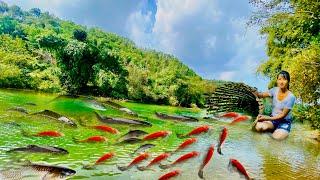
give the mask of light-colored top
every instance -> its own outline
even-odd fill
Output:
[[[295,103],[296,98],[295,97],[291,91],[289,91],[289,92],[285,98],[281,101],[278,98],[278,94],[280,90],[280,88],[279,87],[275,87],[271,89],[270,88],[269,92],[272,98],[272,116],[276,116],[282,113],[283,109],[286,108],[291,110],[293,107]],[[292,119],[292,111],[290,111],[284,119],[287,120],[291,121]]]

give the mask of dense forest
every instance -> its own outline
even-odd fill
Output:
[[[295,117],[300,120],[307,120],[311,121],[314,127],[320,129],[320,41],[320,0],[269,0],[265,1],[255,0],[250,1],[257,8],[253,14],[250,23],[261,26],[261,34],[267,36],[267,52],[268,58],[258,67],[258,72],[271,79],[269,87],[274,87],[277,73],[281,70],[287,70],[291,76],[290,90],[297,96],[300,102],[294,110]]]
[[[73,94],[86,94],[116,98],[121,98],[144,102],[186,106],[203,106],[205,102],[204,93],[211,93],[215,87],[214,81],[206,81],[185,65],[174,56],[151,50],[138,48],[131,40],[102,30],[98,28],[88,28],[69,21],[62,20],[37,8],[26,11],[15,5],[9,6],[0,0],[0,87],[4,87],[30,89],[48,92],[55,92]]]

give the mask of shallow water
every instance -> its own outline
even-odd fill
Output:
[[[2,90],[0,96],[0,170],[15,166],[15,162],[27,160],[38,163],[43,163],[68,167],[78,172],[69,179],[156,179],[163,174],[175,169],[180,169],[183,173],[174,179],[198,179],[198,170],[208,147],[212,144],[217,144],[220,132],[223,126],[227,126],[229,134],[222,149],[224,156],[214,152],[213,158],[205,168],[204,175],[206,179],[242,179],[237,172],[230,172],[228,168],[229,158],[235,158],[243,164],[252,178],[259,179],[320,179],[320,147],[319,143],[305,138],[305,132],[309,130],[308,125],[295,123],[288,139],[280,142],[270,138],[270,134],[261,134],[250,131],[250,122],[244,122],[232,126],[228,125],[229,119],[213,120],[202,120],[190,123],[161,120],[154,115],[155,111],[171,114],[204,117],[205,111],[201,110],[126,102],[119,103],[139,114],[140,119],[150,121],[153,127],[136,127],[125,125],[110,125],[122,132],[118,135],[103,132],[87,127],[79,126],[75,128],[40,116],[28,115],[14,111],[8,111],[8,109],[17,106],[26,108],[31,113],[37,112],[47,109],[54,111],[71,118],[78,124],[80,119],[88,125],[94,125],[101,124],[92,113],[95,111],[103,115],[117,117],[132,117],[122,112],[107,106],[102,107],[90,98],[81,97],[76,99],[68,98],[56,98],[58,94],[47,94],[30,91]],[[173,150],[184,140],[176,137],[176,133],[187,133],[195,127],[204,124],[212,125],[213,129],[212,133],[208,133],[197,136],[198,142],[186,149],[176,153],[162,163],[166,164],[172,162],[180,156],[191,151],[200,151],[200,156],[177,165],[169,169],[163,170],[153,165],[152,170],[144,171],[139,171],[134,167],[127,171],[119,171],[117,167],[127,165],[132,159],[131,153],[142,144],[114,145],[116,140],[131,129],[140,129],[150,133],[159,130],[169,130],[173,132],[169,137],[146,142],[157,145],[148,151],[153,156],[149,160],[165,151]],[[30,144],[59,146],[68,150],[70,154],[64,155],[59,155],[28,153],[6,153],[10,148],[23,147]],[[31,133],[47,130],[56,130],[61,132],[66,136],[53,138],[41,137],[26,137],[21,135],[21,128]],[[91,170],[82,169],[83,165],[91,164],[104,154],[111,151],[115,153],[115,157]],[[83,139],[94,135],[102,135],[109,139],[107,143],[74,143],[73,138]],[[38,105],[35,106],[25,104],[31,102]],[[149,161],[145,161],[140,165],[146,165]]]

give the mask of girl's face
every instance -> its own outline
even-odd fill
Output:
[[[288,84],[288,80],[284,78],[284,76],[280,74],[278,77],[277,82],[277,86],[282,89],[286,88],[287,90]]]

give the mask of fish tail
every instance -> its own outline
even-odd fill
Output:
[[[73,142],[77,143],[80,142],[82,141],[74,137],[72,137]]]
[[[203,169],[199,169],[198,174],[199,178],[204,179],[204,174]]]
[[[143,171],[147,169],[147,166],[137,166],[137,168],[139,171]]]
[[[86,164],[88,165],[83,165],[83,167],[81,168],[88,170],[94,169],[94,168],[96,164]]]
[[[82,118],[80,118],[79,121],[79,125],[84,127],[88,127],[87,126],[84,122]]]
[[[129,169],[129,166],[117,166],[120,171],[125,171]]]
[[[162,169],[167,169],[171,167],[171,165],[169,164],[165,165],[161,164],[158,166]]]
[[[181,139],[186,137],[186,135],[182,134],[176,133],[176,136]]]
[[[94,112],[95,114],[98,119],[101,120],[103,119],[102,116],[95,111]]]
[[[218,146],[217,152],[221,155],[223,155],[222,151],[221,150],[221,146]]]
[[[22,135],[26,137],[28,137],[32,136],[32,135],[23,129],[20,129]]]

